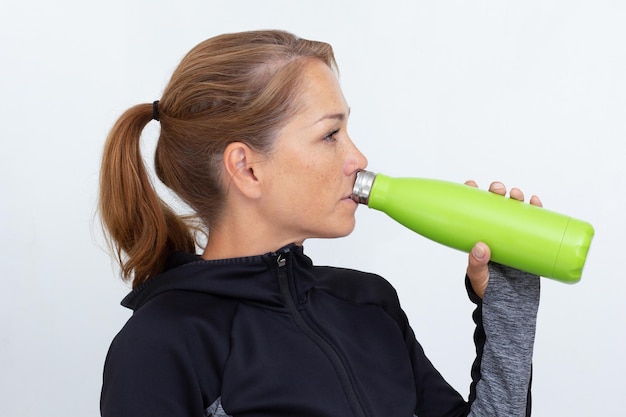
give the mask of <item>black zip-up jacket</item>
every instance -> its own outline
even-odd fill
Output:
[[[100,410],[104,417],[208,416],[213,414],[218,404],[227,415],[238,416],[360,417],[463,416],[468,414],[480,373],[481,352],[484,341],[480,300],[469,292],[478,309],[474,313],[478,357],[473,366],[470,401],[466,402],[441,376],[426,357],[409,324],[392,286],[380,276],[347,269],[314,266],[300,246],[290,245],[275,253],[245,258],[206,261],[193,254],[177,254],[170,259],[169,269],[132,291],[123,301],[123,305],[134,310],[134,314],[113,341],[106,360]]]

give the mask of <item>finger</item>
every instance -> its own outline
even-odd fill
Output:
[[[477,188],[478,187],[477,183],[473,180],[468,180],[463,184]]]
[[[518,188],[512,188],[509,193],[510,198],[520,201],[524,201],[524,195],[522,191]]]
[[[533,195],[530,200],[530,204],[540,207],[543,207],[543,205],[539,197],[535,195]]]
[[[502,183],[498,181],[495,181],[490,184],[489,191],[501,195],[505,195],[506,193],[506,188],[503,183]]]
[[[468,261],[467,274],[475,293],[481,298],[483,297],[489,280],[489,274],[488,263],[490,259],[490,248],[485,244],[479,241],[473,248],[468,256]]]

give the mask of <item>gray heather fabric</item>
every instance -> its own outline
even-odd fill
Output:
[[[230,415],[226,414],[226,413],[223,409],[221,403],[221,397],[218,397],[214,402],[213,404],[212,404],[206,409],[205,414],[206,417],[231,417]]]
[[[493,263],[490,266],[490,277],[487,289],[483,298],[482,316],[486,338],[481,365],[481,377],[476,386],[476,400],[472,403],[470,417],[510,417],[527,416],[526,409],[531,373],[532,358],[540,291],[540,277]]]

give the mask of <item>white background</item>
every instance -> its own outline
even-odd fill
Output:
[[[534,363],[534,416],[623,416],[626,278],[623,271],[626,198],[625,138],[626,128],[626,2],[616,0],[442,1],[195,1],[58,1],[1,0],[0,5],[0,325],[0,416],[97,416],[102,365],[110,341],[130,314],[118,304],[127,291],[104,248],[95,211],[99,162],[105,135],[119,114],[133,104],[156,100],[180,58],[195,44],[218,33],[275,27],[333,44],[340,67],[342,87],[352,109],[351,135],[370,160],[369,169],[395,176],[423,176],[459,181],[474,178],[484,187],[495,178],[541,196],[545,206],[591,222],[597,230],[581,283],[571,286],[543,278]],[[356,231],[344,240],[308,242],[305,247],[318,264],[342,265],[380,273],[395,285],[420,341],[437,367],[462,394],[467,396],[473,352],[471,310],[463,285],[465,254],[437,245],[399,226],[382,214],[361,206]],[[150,159],[159,124],[151,123],[145,133],[146,159]]]

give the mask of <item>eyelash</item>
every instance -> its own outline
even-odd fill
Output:
[[[324,141],[330,142],[334,142],[337,140],[334,136],[340,131],[340,129],[336,129],[331,132],[324,137]]]

